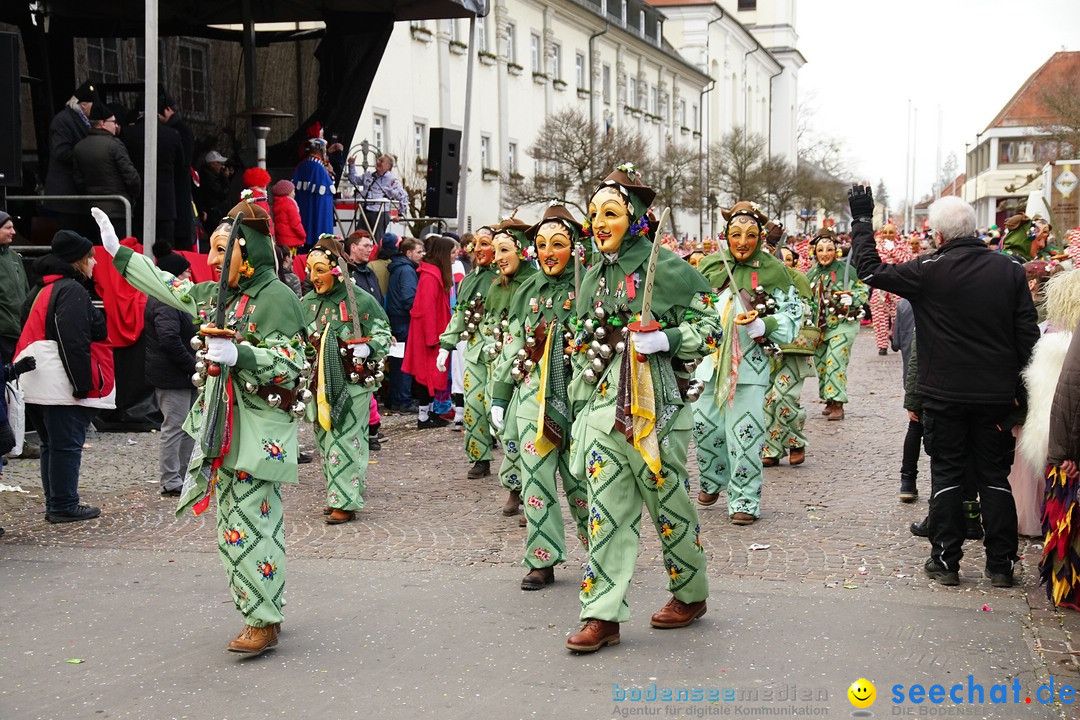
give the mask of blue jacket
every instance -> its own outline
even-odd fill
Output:
[[[410,315],[418,284],[418,266],[402,254],[393,256],[388,267],[389,275],[388,288],[385,301],[387,315],[390,322],[392,332],[397,339],[403,341],[407,336],[410,323]]]

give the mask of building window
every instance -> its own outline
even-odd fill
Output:
[[[515,49],[516,41],[516,29],[514,23],[507,23],[507,45],[506,54],[508,63],[516,63],[516,53]]]
[[[121,83],[121,40],[116,38],[87,38],[86,43],[88,77],[97,82],[110,83]]]
[[[380,114],[373,114],[372,138],[372,142],[379,153],[387,152],[386,139],[387,119],[386,115]]]
[[[555,80],[561,80],[561,46],[553,43],[551,47],[552,51],[550,73],[551,78]]]
[[[630,77],[628,84],[628,94],[627,105],[632,108],[638,108],[638,90],[637,79],[634,77]]]
[[[587,88],[586,75],[586,57],[581,53],[577,53],[575,57],[575,79],[577,88]]]
[[[604,64],[602,67],[602,90],[603,102],[606,104],[611,104],[611,70],[610,65]]]
[[[448,22],[448,37],[450,41],[459,41],[458,32],[458,22],[451,18]]]
[[[645,14],[644,10],[639,10],[639,32],[642,38],[646,37],[645,36]]]
[[[512,176],[517,174],[518,163],[517,162],[517,142],[508,142],[508,149],[507,166],[508,174]]]
[[[681,127],[687,127],[686,114],[686,102],[684,99],[680,99],[678,104],[676,122]]]
[[[659,115],[659,100],[658,89],[655,85],[650,88],[650,112],[655,115]]]
[[[490,148],[491,140],[490,136],[482,135],[480,141],[480,152],[481,170],[493,168],[490,161]]]
[[[176,75],[178,79],[177,95],[179,104],[186,117],[197,120],[210,120],[210,111],[208,93],[208,45],[193,42],[187,39],[181,39],[178,44]]]
[[[479,52],[489,52],[487,44],[487,32],[486,28],[487,22],[486,18],[478,18],[477,27],[477,47]]]
[[[541,37],[533,32],[530,36],[530,46],[531,68],[533,73],[539,73],[543,72],[542,63]]]
[[[414,152],[417,159],[427,158],[427,151],[426,147],[427,137],[427,129],[424,123],[414,123]]]
[[[691,109],[692,114],[693,130],[699,132],[700,132],[700,119],[699,115],[698,106],[694,104]]]
[[[752,11],[756,10],[756,0],[738,0],[738,4],[737,9],[740,11]]]
[[[620,17],[623,27],[625,27],[627,22],[627,0],[621,0]]]

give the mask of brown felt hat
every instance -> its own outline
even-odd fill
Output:
[[[1025,213],[1021,212],[1011,216],[1006,219],[1003,224],[1007,230],[1013,230],[1020,226],[1023,223],[1028,221],[1029,219]]]
[[[756,221],[760,227],[765,228],[770,221],[761,209],[755,203],[748,201],[738,201],[732,208],[728,209],[721,208],[721,213],[727,223],[731,222],[733,218],[740,216],[745,216],[750,217]]]
[[[230,218],[236,218],[239,212],[243,212],[244,218],[242,222],[243,225],[267,236],[271,235],[270,226],[270,216],[267,210],[259,204],[251,202],[247,199],[242,199],[226,214]]]
[[[611,173],[594,189],[593,194],[602,187],[618,185],[641,201],[645,207],[635,207],[634,215],[638,217],[643,216],[656,197],[656,191],[643,184],[641,174],[632,163],[625,163],[620,165]]]
[[[571,228],[575,239],[579,236],[582,228],[581,223],[577,221],[565,206],[560,204],[552,204],[546,209],[544,214],[539,221],[525,232],[526,237],[530,240],[535,241],[536,234],[544,223],[550,221],[561,221]]]
[[[313,249],[318,249],[330,254],[335,262],[339,258],[345,258],[345,253],[343,243],[337,236],[330,234],[321,234]]]

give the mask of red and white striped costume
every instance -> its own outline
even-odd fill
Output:
[[[879,350],[889,348],[893,325],[895,321],[897,296],[875,288],[870,296],[869,303],[873,324],[876,345]],[[876,249],[883,262],[889,264],[898,264],[912,259],[910,247],[906,242],[896,236],[896,228],[887,224],[875,237]],[[891,237],[888,233],[883,234],[886,229],[892,227]]]

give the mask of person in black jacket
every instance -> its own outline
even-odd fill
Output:
[[[382,305],[384,300],[377,276],[374,271],[369,265],[369,260],[374,247],[370,234],[365,230],[357,230],[347,238],[345,247],[352,269],[352,276],[358,287],[368,292]]]
[[[88,427],[100,408],[114,407],[115,386],[110,350],[104,349],[106,357],[95,354],[94,344],[106,340],[108,333],[104,314],[93,305],[83,283],[91,277],[96,263],[92,241],[70,230],[61,230],[52,238],[52,252],[34,262],[33,271],[41,280],[31,290],[23,310],[23,331],[16,350],[17,360],[25,357],[24,351],[34,353],[38,367],[26,375],[23,383],[28,419],[39,434],[41,472],[47,522],[62,523],[93,519],[101,513],[99,508],[81,504],[78,489],[82,450]]]
[[[94,195],[122,195],[132,201],[139,195],[142,185],[140,174],[132,162],[125,145],[116,135],[118,127],[116,119],[110,108],[103,103],[96,103],[91,111],[91,129],[89,134],[76,145],[73,155],[73,164],[75,184],[81,194]],[[125,209],[121,200],[101,200],[94,201],[109,217],[114,224],[123,225],[125,218]]]
[[[63,108],[52,119],[49,129],[49,158],[45,181],[45,195],[79,195],[75,182],[73,166],[73,155],[76,145],[89,134],[91,127],[89,117],[94,104],[101,103],[94,86],[89,80],[79,86]],[[49,200],[46,205],[56,213],[59,227],[91,232],[81,201]]]
[[[195,212],[192,203],[192,185],[190,172],[194,161],[194,137],[192,131],[178,110],[175,101],[169,93],[161,89],[159,93],[158,117],[164,126],[174,130],[180,139],[182,150],[180,161],[175,173],[175,180],[173,185],[176,211],[176,217],[172,239],[173,247],[178,250],[191,250],[193,245]]]
[[[198,393],[191,380],[195,372],[195,351],[189,344],[196,331],[190,316],[150,296],[147,300],[145,311],[146,362],[145,369],[147,382],[154,387],[158,406],[163,415],[159,456],[160,485],[162,495],[179,496],[183,485],[183,477],[192,451],[194,439],[183,430],[182,426]],[[171,252],[158,259],[157,267],[172,274],[180,281],[190,278],[190,263],[180,254]]]
[[[156,193],[156,216],[155,237],[152,241],[155,256],[163,255],[172,250],[178,209],[176,205],[176,187],[179,182],[190,182],[190,175],[184,160],[184,151],[180,133],[159,120],[158,129]],[[125,129],[123,138],[133,162],[138,169],[143,167],[145,149],[145,115]],[[141,228],[145,197],[139,202],[134,231],[138,232]]]
[[[962,492],[965,474],[970,472],[978,484],[985,530],[986,568],[994,587],[1012,587],[1018,543],[1016,509],[1008,479],[1015,444],[1011,429],[1026,400],[1020,374],[1028,362],[1039,334],[1033,305],[1022,266],[1010,257],[991,251],[975,236],[976,220],[973,208],[958,197],[943,197],[929,208],[929,221],[940,249],[896,266],[883,263],[875,250],[871,220],[874,204],[869,187],[855,185],[849,193],[854,261],[862,282],[909,299],[914,310],[919,355],[917,389],[923,403],[921,418],[932,472],[929,523],[932,551],[924,567],[929,577],[945,585],[959,584],[959,567],[966,530]]]

